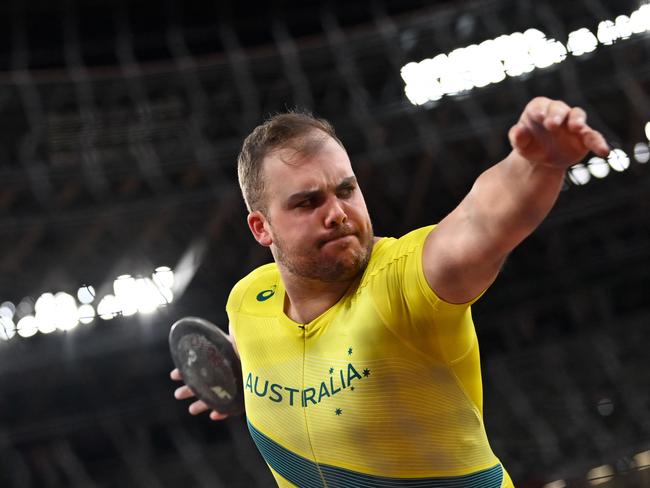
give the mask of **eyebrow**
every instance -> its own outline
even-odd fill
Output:
[[[316,189],[314,190],[307,190],[299,192],[293,194],[288,197],[287,201],[289,205],[299,202],[305,199],[313,198],[318,196],[323,193],[322,189]],[[344,178],[336,187],[336,192],[354,185],[358,182],[355,175]]]

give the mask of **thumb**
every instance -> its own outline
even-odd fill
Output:
[[[510,143],[513,149],[520,151],[524,150],[530,144],[532,140],[532,135],[525,125],[519,122],[510,128],[508,136]]]

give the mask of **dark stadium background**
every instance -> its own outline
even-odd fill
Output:
[[[332,120],[352,156],[378,235],[399,235],[412,228],[438,221],[458,203],[481,171],[508,154],[507,132],[529,99],[540,94],[585,107],[594,126],[631,157],[630,168],[580,186],[569,181],[549,219],[509,259],[499,279],[473,309],[482,351],[486,422],[492,445],[519,487],[631,487],[650,487],[650,396],[650,168],[632,158],[634,144],[648,142],[643,128],[650,119],[650,38],[645,33],[546,69],[417,107],[405,98],[402,65],[533,26],[563,43],[570,31],[637,10],[639,2],[624,0],[533,1],[495,0],[433,2],[406,0],[231,2],[67,0],[13,0],[0,4],[0,302],[31,303],[42,293],[64,291],[73,295],[81,285],[92,284],[98,296],[107,293],[118,275],[148,276],[156,266],[192,265],[184,287],[172,303],[152,314],[99,320],[69,331],[0,340],[0,487],[268,487],[274,483],[239,418],[218,423],[186,414],[187,404],[173,400],[167,337],[171,322],[185,315],[200,315],[225,326],[224,304],[232,283],[271,257],[250,238],[236,180],[235,160],[243,137],[269,114],[298,106]]]

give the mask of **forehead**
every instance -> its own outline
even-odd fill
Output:
[[[341,180],[354,175],[347,152],[332,137],[326,136],[320,140],[320,144],[309,144],[311,150],[307,152],[288,147],[276,150],[268,154],[264,159],[264,168],[265,186],[271,195],[282,195],[298,190],[314,189],[339,184]]]

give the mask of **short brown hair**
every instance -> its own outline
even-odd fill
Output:
[[[316,117],[307,111],[295,110],[290,112],[273,115],[262,124],[256,127],[245,139],[240,153],[238,157],[238,175],[240,187],[247,207],[249,211],[257,210],[265,212],[263,162],[264,158],[272,151],[292,146],[298,152],[310,153],[318,149],[312,144],[313,138],[307,137],[315,131],[321,131],[326,135],[332,138],[343,148],[343,145],[336,135],[333,127],[327,120]]]

